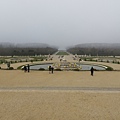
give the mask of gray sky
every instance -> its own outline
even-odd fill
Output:
[[[83,43],[120,43],[120,0],[0,0],[0,42],[23,43],[46,43],[50,45],[53,45],[58,46],[61,48],[66,48],[64,47]]]

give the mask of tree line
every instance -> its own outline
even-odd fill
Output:
[[[12,47],[14,46],[10,47],[6,47],[0,46],[0,56],[28,56],[43,55],[47,55],[52,54],[58,51],[58,49],[57,48],[47,47],[40,47],[42,48],[36,47],[38,48],[34,47],[27,47],[29,48],[26,47],[22,48],[24,47],[19,48],[21,47]]]
[[[95,56],[99,55],[100,56],[120,56],[120,47],[110,47],[104,48],[106,47],[102,48],[98,47],[99,48],[93,47],[70,47],[72,48],[68,48],[67,51],[73,54],[84,55],[88,55]]]

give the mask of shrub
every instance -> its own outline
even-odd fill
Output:
[[[3,62],[1,59],[0,63],[2,64]]]
[[[9,70],[13,70],[14,68],[13,67],[9,67]]]
[[[89,60],[92,61],[92,58]]]
[[[42,71],[46,70],[43,68],[38,69],[41,71]]]
[[[110,67],[106,67],[108,68],[105,70],[110,71],[112,71],[114,69]]]
[[[18,69],[21,70],[19,69],[23,70],[24,68],[24,66],[20,66],[16,69]]]
[[[84,62],[85,61],[88,59],[84,58]]]
[[[77,68],[75,69],[72,70],[74,71],[81,71]]]
[[[43,61],[43,57],[42,59],[39,61]]]
[[[62,70],[58,68],[59,69],[55,69],[55,71],[62,71]]]

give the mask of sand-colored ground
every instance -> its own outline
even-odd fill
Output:
[[[77,72],[73,71],[54,71],[54,74],[51,74],[47,71],[30,71],[30,73],[25,73],[21,70],[0,70],[0,120],[119,120],[120,118],[120,71],[95,71],[94,76],[90,76],[90,71],[81,71]],[[120,65],[112,64],[109,63],[109,66],[113,66],[114,70],[120,70]],[[28,63],[18,63],[16,64],[11,64],[15,69],[19,66]],[[72,55],[70,56],[66,56],[66,59],[72,62]],[[54,55],[53,62],[58,62],[58,57]],[[1,65],[2,68],[6,68],[6,65]],[[106,62],[101,64],[107,64]]]
[[[5,70],[0,70],[0,88],[5,87],[41,87],[107,87],[120,88],[120,72],[118,71],[114,71],[110,72],[106,71],[95,71],[93,76],[90,75],[90,71],[78,71],[80,72],[74,71],[54,71],[54,74],[49,74],[49,72],[47,71],[30,71],[30,73],[24,73],[24,71],[20,70],[11,70],[13,71]]]
[[[81,72],[65,71],[57,71],[53,74],[49,74],[48,71],[30,71],[30,73],[24,73],[23,71],[19,70],[8,71],[4,70],[0,70],[0,120],[119,120],[120,118],[120,81],[120,71],[110,72],[95,72],[94,76],[90,76],[90,72],[88,71],[84,72],[80,71]],[[109,88],[111,89],[101,91],[105,88]],[[116,90],[112,92],[112,88],[116,88]],[[87,88],[86,90],[82,90],[82,88]],[[63,88],[71,88],[69,90]],[[77,90],[73,88],[81,88]],[[100,90],[96,90],[96,88],[100,88]],[[90,91],[89,88],[94,88]],[[49,88],[53,88],[52,90]],[[47,88],[49,89],[42,89]]]
[[[119,120],[120,118],[120,93],[89,93],[76,91],[70,92],[72,91],[40,91],[36,92],[32,91],[33,92],[28,91],[30,92],[0,92],[0,120]]]

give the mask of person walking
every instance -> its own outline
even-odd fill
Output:
[[[29,73],[30,69],[30,65],[28,63],[27,69],[28,67],[27,71],[28,70]]]
[[[51,66],[49,66],[49,75],[51,72]]]
[[[28,71],[27,70],[27,68],[25,64],[24,66],[24,72]]]
[[[94,68],[92,66],[90,70],[91,72],[91,76],[93,76],[94,70]]]
[[[54,68],[52,65],[51,70],[51,71],[53,75]]]

